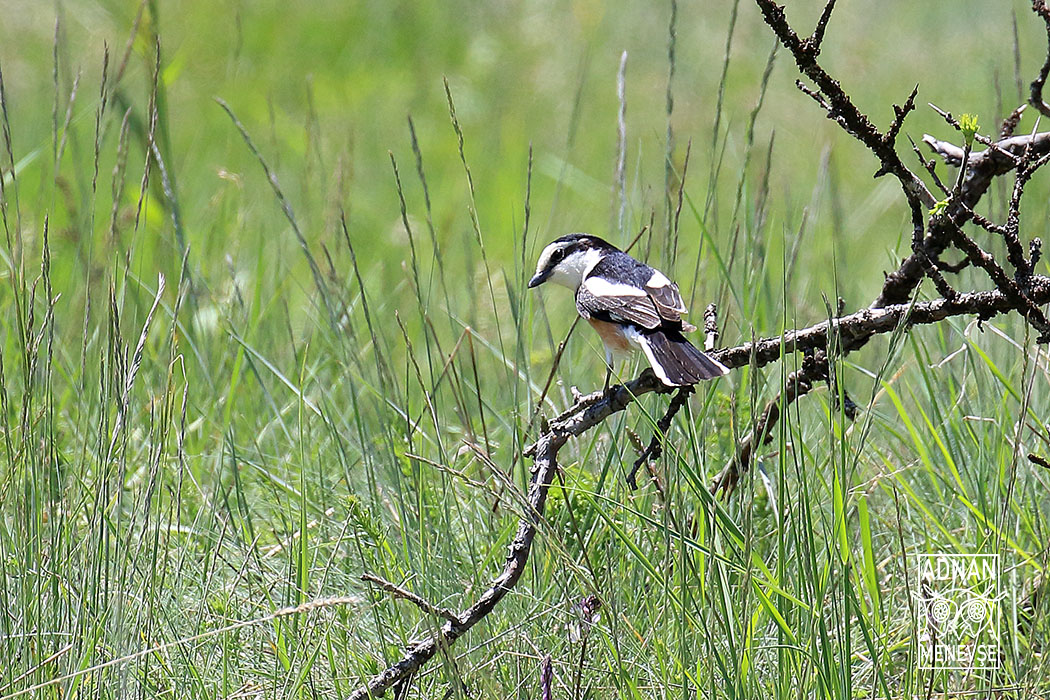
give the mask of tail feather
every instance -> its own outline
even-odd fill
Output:
[[[654,371],[664,384],[671,386],[693,385],[703,380],[724,376],[730,370],[692,345],[680,332],[656,330],[641,335],[639,342]]]

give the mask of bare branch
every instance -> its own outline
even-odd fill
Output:
[[[857,340],[892,331],[899,325],[913,326],[936,323],[952,316],[973,315],[986,319],[1017,309],[1012,301],[1000,290],[990,291],[959,293],[954,300],[938,299],[927,302],[894,305],[878,308],[864,308],[850,315],[822,322],[801,330],[784,332],[783,336],[773,337],[714,352],[712,356],[727,367],[736,368],[748,365],[753,353],[757,366],[763,366],[780,358],[782,342],[786,353],[826,348],[829,328],[841,337],[842,348],[849,348]],[[1030,301],[1039,305],[1050,303],[1050,277],[1032,276],[1030,283]]]
[[[1004,140],[1013,136],[1027,105],[1020,105],[1004,119],[1000,127],[999,136],[999,141]]]
[[[663,451],[662,440],[664,439],[674,417],[687,402],[689,398],[694,392],[694,386],[682,386],[677,392],[669,404],[665,413],[657,422],[657,429],[654,433],[649,444],[635,462],[626,479],[628,486],[633,490],[637,488],[636,475],[642,465],[651,461],[659,459]]]
[[[1030,295],[1026,277],[1034,267],[1034,262],[1024,261],[1013,216],[1006,226],[997,226],[972,211],[995,177],[1018,168],[1020,180],[1024,160],[1050,152],[1050,134],[1011,137],[1024,109],[1019,107],[1003,122],[998,143],[977,135],[976,140],[988,148],[976,154],[926,135],[922,140],[951,165],[962,166],[953,191],[948,192],[932,167],[911,144],[921,162],[941,191],[948,195],[946,211],[927,222],[921,205],[931,206],[931,198],[918,198],[909,171],[899,169],[894,143],[906,115],[914,109],[915,90],[902,107],[894,107],[896,117],[885,135],[880,135],[842,89],[817,63],[815,53],[806,54],[806,41],[800,44],[785,18],[783,9],[770,0],[756,0],[768,25],[794,57],[801,73],[817,83],[816,91],[796,80],[796,85],[828,111],[828,115],[866,145],[883,163],[876,176],[892,171],[900,180],[911,210],[913,230],[913,253],[885,279],[881,293],[871,305],[872,310],[907,303],[923,278],[929,277],[947,304],[959,303],[961,295],[946,282],[941,271],[958,271],[974,263],[981,266],[1012,305],[1040,331],[1040,341],[1050,340],[1050,326]],[[746,467],[755,444],[768,440],[783,401],[790,403],[808,391],[814,377],[804,370],[791,374],[782,394],[765,408],[757,426],[756,437],[747,437],[739,454],[745,458],[736,465]],[[1002,268],[962,231],[962,225],[972,218],[984,228],[1003,235],[1011,252],[1009,256],[1023,285],[1008,278]],[[959,264],[951,265],[939,261],[940,256],[953,242],[968,254]],[[843,338],[840,351],[847,354],[865,344],[872,335]],[[1033,0],[1033,6],[1047,24],[1050,41],[1050,13],[1044,0]],[[731,467],[731,463],[715,482],[729,486]],[[947,122],[959,130],[960,125],[950,114],[938,109]],[[826,6],[820,21],[825,24],[832,8]],[[1041,243],[1033,242],[1032,253],[1037,259]],[[1050,55],[1041,80],[1045,81],[1050,67]]]
[[[1018,277],[1025,278],[1032,272],[1020,241],[1020,205],[1024,189],[1031,176],[1033,171],[1026,167],[1020,168],[1014,182],[1008,209],[1007,221],[1004,226],[999,227],[999,231],[1006,244],[1007,254],[1009,262],[1013,266]]]
[[[825,32],[835,5],[835,0],[828,0],[817,23],[816,27],[812,35],[807,41],[807,49],[816,57],[819,53]]]
[[[815,84],[826,106],[828,116],[865,145],[881,162],[875,177],[890,173],[900,181],[906,197],[913,208],[919,205],[932,206],[936,202],[923,182],[903,164],[894,147],[893,137],[897,132],[881,134],[868,117],[857,108],[838,82],[827,73],[817,62],[818,49],[813,39],[801,39],[788,23],[783,8],[771,0],[756,0],[766,23],[774,32],[780,42],[792,55],[800,72]],[[819,39],[830,16],[834,3],[829,3],[824,9],[814,37]]]
[[[706,308],[704,314],[705,350],[710,353],[717,347],[719,335],[718,324],[718,314],[716,304],[712,302]]]
[[[909,136],[909,140],[913,151],[923,167],[931,177],[937,187],[943,194],[948,195],[949,191],[943,183],[935,170],[935,162],[933,159],[927,160],[923,158],[922,154],[914,140]]]
[[[902,106],[894,106],[895,118],[885,133],[881,133],[864,113],[859,110],[837,80],[830,76],[817,61],[820,40],[835,3],[825,6],[813,37],[803,40],[788,24],[783,8],[771,0],[755,0],[768,26],[773,30],[781,44],[791,53],[801,74],[814,83],[816,90],[797,81],[798,87],[824,108],[828,116],[865,145],[880,162],[876,177],[890,173],[899,180],[910,210],[913,229],[913,255],[903,261],[899,269],[887,276],[883,290],[872,306],[906,303],[915,288],[926,275],[931,260],[935,261],[949,244],[948,232],[934,232],[924,237],[926,210],[933,207],[936,201],[921,179],[903,164],[894,146],[905,118],[914,108],[915,89]]]
[[[993,256],[979,247],[976,242],[957,228],[953,233],[953,243],[966,254],[972,264],[985,270],[1001,292],[1010,300],[1011,306],[1025,317],[1040,332],[1039,343],[1050,342],[1050,323],[1034,301],[1026,293],[1015,280],[1009,277]]]
[[[780,358],[781,346],[785,353],[825,351],[830,336],[838,336],[840,353],[847,354],[860,347],[875,335],[891,332],[897,328],[936,323],[953,316],[970,315],[986,320],[999,314],[1017,310],[1030,320],[1028,304],[1039,305],[1050,303],[1050,278],[1038,276],[1030,278],[1025,301],[998,289],[985,292],[954,293],[953,297],[924,302],[863,309],[847,316],[822,322],[801,330],[787,332],[781,337],[769,338],[727,349],[714,354],[718,361],[733,369],[747,365],[752,357],[758,368]],[[768,443],[772,435],[772,429],[781,416],[781,409],[810,391],[815,381],[827,378],[827,359],[818,356],[808,358],[799,370],[789,375],[781,395],[769,402],[756,423],[755,431],[743,440],[735,460],[727,465],[712,483],[712,491],[730,492],[740,475],[750,467],[756,447]]]
[[[395,597],[409,601],[425,612],[445,619],[455,623],[459,622],[458,615],[453,611],[435,605],[406,589],[373,574],[365,573],[360,576],[363,581],[375,584]]]
[[[899,134],[906,116],[911,112],[915,110],[915,101],[918,91],[918,85],[916,85],[903,106],[893,105],[895,117],[884,138],[890,145],[894,144]]]
[[[1003,235],[1004,227],[975,212],[971,211],[969,216],[973,222],[982,228],[991,233],[998,235]],[[962,266],[957,270],[946,270],[944,263],[939,263],[939,267],[943,270],[956,272],[963,269],[970,264],[964,260],[959,263]]]
[[[939,294],[944,298],[948,300],[953,300],[958,293],[944,278],[938,263],[933,262],[927,258],[926,263],[927,265],[926,274],[934,284]]]
[[[956,263],[950,263],[939,260],[937,263],[937,268],[942,272],[944,272],[956,274],[971,266],[971,263],[969,259],[965,257]]]
[[[968,171],[963,184],[963,192],[967,205],[972,208],[984,193],[994,178],[1009,172],[1017,167],[1026,149],[1030,149],[1031,157],[1038,158],[1050,151],[1050,132],[1041,132],[1036,134],[1016,136],[995,142],[995,147],[971,154],[968,164]],[[959,165],[964,149],[926,134],[922,140],[935,153],[945,160],[948,165]]]
[[[772,430],[780,418],[782,410],[812,389],[815,382],[827,376],[828,364],[826,353],[822,351],[807,356],[804,360],[802,367],[787,377],[784,388],[777,397],[767,403],[756,422],[753,430],[741,441],[736,455],[712,481],[710,488],[712,495],[721,492],[724,496],[733,491],[741,475],[749,470],[757,447],[770,443],[773,436]]]
[[[475,602],[452,620],[448,620],[434,636],[413,643],[402,658],[352,693],[348,700],[360,700],[384,695],[386,691],[410,677],[440,649],[451,645],[493,610],[500,601],[517,583],[525,569],[539,522],[542,518],[550,486],[557,469],[557,453],[570,437],[580,435],[602,422],[612,414],[623,410],[640,396],[655,391],[659,392],[668,390],[651,370],[646,370],[634,381],[583,397],[573,407],[551,422],[546,430],[532,447],[534,462],[532,479],[527,496],[527,511],[521,516],[517,533],[510,547],[503,570]]]
[[[830,113],[833,109],[820,92],[808,86],[800,80],[796,79],[795,84],[798,89],[812,99],[822,108]]]
[[[906,303],[926,273],[926,259],[937,261],[951,243],[953,230],[966,221],[994,178],[1009,172],[1017,167],[1020,158],[1027,148],[1034,158],[1050,152],[1050,131],[1037,134],[1013,137],[996,142],[995,147],[969,154],[966,177],[961,183],[960,196],[950,213],[955,225],[945,221],[938,226],[934,221],[924,240],[901,264],[898,269],[887,275],[881,292],[871,306],[876,307]],[[964,149],[929,135],[924,135],[923,142],[950,165],[962,164]]]
[[[1029,103],[1045,116],[1050,116],[1050,105],[1047,105],[1043,98],[1043,90],[1050,72],[1050,9],[1045,0],[1032,0],[1032,6],[1033,12],[1043,19],[1046,26],[1048,46],[1047,56],[1036,79],[1030,85],[1030,94]]]

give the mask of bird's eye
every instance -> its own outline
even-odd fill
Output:
[[[564,249],[558,249],[552,253],[551,257],[551,261],[555,264],[559,262],[564,258],[565,254]]]

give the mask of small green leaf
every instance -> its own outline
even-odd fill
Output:
[[[960,128],[964,136],[967,147],[971,147],[975,136],[979,129],[978,119],[976,115],[970,114],[962,114],[959,119]]]
[[[939,216],[944,214],[947,208],[948,203],[948,199],[946,198],[935,203],[931,210],[931,217]]]

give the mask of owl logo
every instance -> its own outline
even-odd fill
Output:
[[[952,588],[944,591],[936,591],[924,580],[921,595],[921,602],[926,611],[929,624],[940,639],[974,640],[992,626],[997,598],[987,596],[978,591],[963,587]]]

